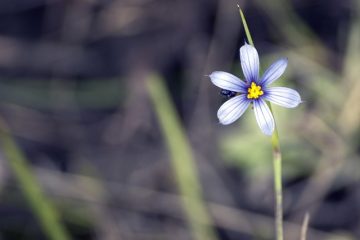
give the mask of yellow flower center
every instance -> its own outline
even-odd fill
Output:
[[[261,86],[256,85],[256,83],[252,82],[250,88],[249,86],[248,91],[247,98],[250,99],[257,99],[262,95],[265,93],[261,90]]]

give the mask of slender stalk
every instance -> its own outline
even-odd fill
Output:
[[[282,196],[282,159],[280,146],[278,132],[276,124],[275,123],[275,128],[271,138],[272,147],[273,155],[273,160],[274,182],[275,203],[276,231],[277,240],[283,240],[283,219]],[[270,109],[272,113],[272,110],[271,105],[269,104]]]
[[[239,11],[242,21],[246,35],[247,39],[250,45],[251,44],[253,47],[254,45],[249,29],[244,15],[239,5],[237,5],[239,9]]]
[[[273,133],[271,137],[272,150],[273,154],[274,188],[275,200],[275,217],[276,239],[279,240],[283,240],[283,219],[282,196],[282,159],[280,147],[279,137],[276,122],[275,124],[275,128]],[[247,23],[244,15],[241,9],[238,4],[240,14],[245,31],[249,44],[254,45]],[[272,108],[270,103],[268,103],[271,112],[273,113]]]

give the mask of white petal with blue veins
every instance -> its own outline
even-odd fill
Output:
[[[275,104],[288,108],[292,108],[296,107],[302,102],[300,96],[298,92],[292,89],[284,87],[273,87],[266,90],[266,92],[265,99]]]
[[[260,98],[254,101],[254,111],[257,122],[262,132],[266,135],[270,135],[273,133],[275,125],[273,117],[271,112],[265,101],[261,98]]]
[[[266,86],[272,83],[278,79],[284,72],[287,66],[288,61],[287,58],[281,58],[272,64],[264,73],[260,82],[263,86]]]
[[[258,81],[259,73],[259,58],[257,50],[252,46],[246,43],[240,49],[240,59],[243,72],[243,73],[245,77],[248,82],[254,81],[256,82]]]
[[[242,80],[235,76],[229,73],[221,71],[212,72],[209,76],[213,84],[219,87],[220,88],[240,93],[244,93],[245,91],[246,85]]]
[[[217,115],[221,124],[226,125],[230,124],[237,120],[244,113],[248,107],[250,103],[248,100],[245,95],[240,95],[235,97],[234,97],[224,103],[219,109],[217,113]]]

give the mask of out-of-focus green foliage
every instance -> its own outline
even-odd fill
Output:
[[[203,199],[202,192],[202,188],[198,179],[197,168],[191,149],[189,142],[188,142],[183,128],[176,113],[170,97],[164,85],[163,80],[159,75],[150,75],[147,81],[147,85],[151,100],[155,109],[170,155],[173,169],[182,200],[183,206],[193,233],[193,238],[197,240],[216,240],[217,238],[213,229],[212,228],[213,223],[206,209],[206,205]]]
[[[14,141],[2,119],[0,119],[0,140],[2,149],[15,176],[27,201],[47,237],[51,240],[71,240],[70,236],[67,230],[62,223],[59,216],[60,214],[50,201],[44,194],[41,188],[31,170],[31,167],[29,166],[25,157]]]

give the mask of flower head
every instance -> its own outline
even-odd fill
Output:
[[[217,115],[221,124],[227,125],[232,123],[238,119],[252,103],[257,122],[262,132],[267,135],[271,135],[274,131],[275,125],[271,111],[265,101],[266,100],[278,105],[288,108],[293,108],[297,106],[301,103],[301,98],[297,91],[284,87],[269,87],[269,85],[278,79],[285,71],[287,64],[287,58],[282,58],[273,63],[265,72],[261,78],[259,76],[259,59],[257,51],[253,46],[246,43],[240,49],[240,55],[241,65],[245,79],[244,81],[229,73],[220,71],[213,72],[209,76],[213,84],[221,88],[222,92],[226,92],[226,96],[230,98],[218,110]]]

